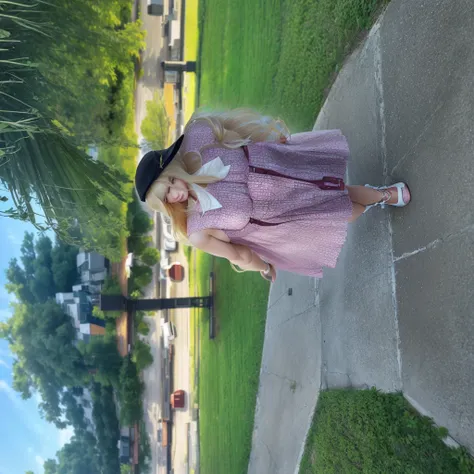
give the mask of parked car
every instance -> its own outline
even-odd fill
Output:
[[[171,404],[172,408],[176,409],[177,408],[184,408],[185,406],[185,394],[184,390],[176,390],[171,396]]]
[[[147,12],[148,14],[158,16],[162,16],[164,11],[163,0],[147,0]]]
[[[171,221],[169,217],[162,214],[161,215],[161,229],[164,236],[166,238],[170,240],[175,240],[174,232],[173,229]]]
[[[185,276],[184,271],[184,267],[178,262],[174,262],[170,267],[167,272],[169,277],[171,281],[175,282],[179,282],[183,281]]]
[[[168,277],[167,270],[161,267],[160,266],[159,274],[159,278],[162,280],[167,280]]]
[[[171,221],[171,219],[167,216],[163,214],[160,214],[161,222],[161,226],[163,233],[167,234],[172,237],[173,233]]]
[[[164,323],[162,327],[163,334],[165,341],[173,341],[176,337],[176,328],[174,324],[172,322],[168,321],[169,322]]]
[[[173,252],[177,251],[178,244],[177,243],[175,240],[171,240],[166,237],[164,239],[164,250],[168,251],[169,252]]]
[[[160,259],[160,267],[164,269],[168,269],[172,262],[167,252],[161,252]]]
[[[157,434],[157,439],[158,443],[160,443],[162,447],[167,447],[169,444],[170,438],[169,434],[170,430],[170,424],[168,420],[164,420],[162,419],[160,420],[159,421],[161,426],[159,428]]]

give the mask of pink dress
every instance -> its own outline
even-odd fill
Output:
[[[203,165],[219,156],[225,165],[231,165],[230,172],[224,180],[208,185],[207,190],[220,201],[222,208],[209,211],[202,215],[199,205],[188,218],[188,235],[204,229],[219,229],[225,232],[232,243],[246,245],[278,269],[309,276],[322,277],[322,267],[334,267],[346,237],[347,225],[352,212],[352,204],[346,190],[322,189],[318,185],[308,182],[328,177],[344,179],[349,151],[346,139],[338,129],[333,131],[306,132],[293,135],[287,144],[265,142],[250,144],[246,151],[242,148],[231,150],[217,146],[202,151]],[[208,124],[197,122],[188,128],[181,147],[182,151],[200,151],[202,147],[215,142],[214,134]],[[270,170],[272,174],[261,174],[256,169]]]

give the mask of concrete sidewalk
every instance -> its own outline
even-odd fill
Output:
[[[348,179],[351,184],[377,184],[407,180],[415,198],[407,209],[372,210],[352,225],[337,268],[326,271],[324,279],[319,282],[282,273],[271,292],[249,474],[296,473],[310,420],[320,388],[350,386],[374,386],[387,391],[401,390],[418,409],[449,429],[451,436],[474,453],[474,240],[473,198],[474,156],[474,8],[471,0],[433,0],[421,2],[393,0],[365,42],[352,54],[339,74],[316,124],[319,129],[341,128],[348,139],[352,156]],[[287,288],[294,289],[290,297]]]

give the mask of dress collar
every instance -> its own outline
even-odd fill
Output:
[[[220,157],[218,157],[203,165],[193,176],[208,176],[218,178],[221,180],[227,176],[230,170],[230,165],[224,165]],[[222,207],[219,201],[210,193],[204,188],[192,182],[191,187],[194,192],[195,193],[201,208],[202,214],[211,210],[218,209]]]

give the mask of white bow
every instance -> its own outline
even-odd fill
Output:
[[[207,176],[219,178],[221,180],[227,176],[230,170],[230,165],[224,165],[220,157],[218,157],[203,165],[193,176]],[[221,208],[222,206],[218,200],[210,193],[207,190],[196,184],[191,183],[191,188],[195,193],[199,202],[203,214],[208,211]]]

